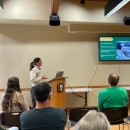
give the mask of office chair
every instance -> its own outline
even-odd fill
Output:
[[[1,116],[0,122],[1,120],[1,125],[8,126],[6,127],[11,127],[15,126],[19,128],[19,130],[21,125],[20,122],[20,116],[21,112],[19,113],[9,112],[8,112],[1,113],[1,114],[0,118]]]
[[[93,108],[76,108],[70,109],[69,114],[68,128],[68,130],[70,130],[70,127],[75,125],[89,110],[99,110],[96,108],[91,107]]]
[[[127,121],[128,113],[128,107],[121,107],[119,108],[103,108],[102,112],[106,115],[111,125],[119,125],[119,130],[120,130],[120,124],[123,124],[123,130],[124,130],[124,124],[127,124],[128,126],[128,130],[129,130],[129,125]],[[126,119],[126,121],[123,120]]]

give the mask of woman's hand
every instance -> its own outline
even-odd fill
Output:
[[[42,76],[42,79],[47,79],[47,77],[46,76]]]

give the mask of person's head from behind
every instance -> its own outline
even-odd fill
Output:
[[[117,74],[113,73],[111,74],[110,74],[108,78],[108,82],[110,86],[117,86],[117,85],[119,81],[119,76]]]
[[[51,96],[52,88],[50,84],[47,82],[42,82],[40,83],[39,83],[35,86],[34,91],[35,98],[37,102],[43,103],[47,101],[49,101],[50,104]]]
[[[111,130],[110,124],[109,123],[105,115],[102,113],[95,110],[90,110],[78,123],[74,126],[73,130]]]
[[[14,91],[12,92],[16,91],[21,92],[19,81],[19,78],[15,77],[10,77],[7,82],[7,87],[6,91]]]
[[[7,111],[10,105],[10,109],[12,107],[12,103],[13,93],[16,91],[21,92],[19,81],[19,78],[15,77],[10,77],[7,82],[7,87],[5,91],[5,93],[3,97],[2,104],[2,109],[5,111]]]
[[[38,67],[42,66],[42,63],[41,58],[37,57],[35,58],[34,58],[33,62],[30,63],[30,70],[31,70],[35,67],[33,66],[38,66]]]

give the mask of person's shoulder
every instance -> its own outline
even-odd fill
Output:
[[[118,89],[122,90],[126,90],[126,89],[119,86],[118,87],[117,85]]]
[[[57,108],[51,107],[51,109],[55,110],[53,111],[61,112],[65,113],[65,110],[62,108]]]
[[[109,88],[106,88],[102,90],[98,93],[102,94],[100,93],[105,93],[109,91]]]
[[[126,89],[121,87],[118,87],[119,90],[122,91],[126,92]]]
[[[31,110],[28,110],[21,113],[21,115],[27,114],[32,112],[31,111]]]
[[[31,71],[32,73],[32,71],[36,71],[37,69],[35,66]]]
[[[22,92],[15,91],[14,94],[16,97],[23,97],[24,96]]]
[[[109,88],[106,88],[102,90],[98,93],[98,97],[103,97],[107,94],[109,93]]]
[[[37,73],[41,71],[38,67],[35,66],[30,72],[31,73]]]
[[[56,108],[58,112],[59,111],[66,111],[62,108]]]
[[[33,112],[34,110],[33,109],[29,110],[28,110],[21,113],[21,117],[24,116],[33,115],[31,114],[35,112]]]
[[[21,92],[15,91],[13,92],[18,95],[22,93]]]
[[[21,94],[21,92],[15,91],[14,92],[14,96],[18,96],[18,98]]]
[[[66,114],[67,115],[65,111],[65,109],[61,108],[55,108],[55,113],[58,113],[56,114],[62,117],[66,118]]]

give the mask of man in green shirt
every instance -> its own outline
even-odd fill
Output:
[[[111,108],[125,107],[128,99],[128,96],[126,90],[117,86],[119,80],[119,76],[116,74],[112,73],[108,78],[109,88],[107,88],[105,89],[100,91],[98,97],[98,110],[101,111],[102,111],[103,108],[108,108],[113,107]]]

